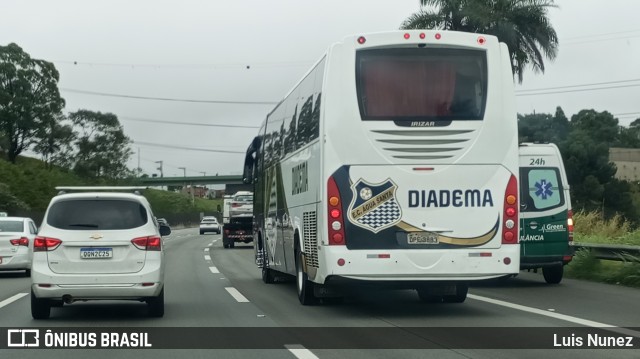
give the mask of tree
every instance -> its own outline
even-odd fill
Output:
[[[15,164],[17,156],[30,146],[36,138],[37,131],[53,117],[60,113],[64,105],[64,101],[60,96],[58,86],[59,74],[52,63],[42,60],[33,59],[16,44],[12,43],[6,46],[0,46],[0,131],[4,140],[0,146],[7,154],[7,159]]]
[[[50,170],[53,164],[70,170],[72,159],[75,158],[73,144],[76,136],[71,123],[64,123],[67,120],[65,116],[61,114],[52,118],[36,131],[36,136],[39,140],[33,147],[35,152],[41,154],[43,160]]]
[[[554,0],[421,0],[421,10],[407,18],[401,25],[401,29],[437,29],[481,33],[495,36],[509,47],[513,73],[517,76],[521,84],[524,70],[528,65],[536,72],[545,72],[544,58],[551,60],[555,59],[557,53],[558,41],[557,35],[547,16],[547,12],[549,8],[555,7]]]
[[[131,175],[126,164],[133,152],[130,147],[131,140],[125,135],[122,127],[114,114],[97,112],[86,110],[80,110],[69,114],[69,118],[79,131],[74,143],[77,153],[73,168],[76,173],[82,176],[93,177],[121,178]]]
[[[541,113],[537,114],[518,115],[519,138],[520,142],[548,142],[558,144],[567,139],[569,128],[569,122],[561,108],[557,107],[555,115]]]

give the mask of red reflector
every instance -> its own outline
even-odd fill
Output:
[[[379,253],[378,258],[390,258],[390,254],[380,254]]]
[[[335,219],[340,217],[340,210],[336,209],[333,209],[330,211],[331,217]]]
[[[359,44],[364,44],[366,42],[366,38],[362,36],[360,36],[357,41],[358,41]]]
[[[480,255],[480,257],[491,257],[492,255],[492,253],[490,252],[481,252]]]
[[[426,36],[425,33],[420,33],[419,37],[422,39],[425,39]]]
[[[504,233],[504,240],[507,242],[512,242],[514,238],[514,234],[512,232],[508,231]]]
[[[563,256],[563,261],[565,262],[567,262],[571,261],[573,257],[571,256]]]
[[[432,167],[416,167],[412,169],[415,171],[431,171],[435,169]]]
[[[438,40],[442,39],[441,38],[441,34],[440,33],[436,33],[435,35],[435,39]]]
[[[338,233],[334,233],[332,237],[334,241],[334,242],[338,243],[342,243],[343,239],[343,238],[342,234]]]
[[[509,257],[505,257],[503,260],[504,264],[509,265],[511,263],[511,259]]]
[[[409,33],[405,33],[404,36],[405,39],[409,39],[410,38],[410,34]]]
[[[340,258],[339,260],[338,258],[337,264],[340,266],[344,266],[345,264],[346,263],[344,259]]]

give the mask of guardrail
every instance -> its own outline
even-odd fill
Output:
[[[640,246],[624,245],[603,244],[589,243],[574,243],[573,247],[577,250],[583,249],[591,251],[592,255],[596,258],[600,259],[622,261],[629,260],[629,255],[640,259]]]

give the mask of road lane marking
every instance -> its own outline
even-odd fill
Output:
[[[238,290],[233,287],[225,287],[226,291],[238,302],[249,302],[249,300],[241,294]]]
[[[635,336],[640,336],[640,332],[635,331],[608,324],[589,320],[558,313],[535,308],[490,298],[471,294],[467,294],[468,298],[469,298],[514,309],[545,316],[578,324],[584,326],[600,328],[607,328],[607,330],[624,334],[629,334]]]
[[[213,240],[212,243],[212,244],[217,242],[219,240],[215,239],[217,240]]]
[[[215,274],[216,274],[220,273],[218,269],[214,266],[210,267],[209,266],[210,271]]]
[[[204,258],[206,260],[211,260],[211,257],[209,255],[205,255]]]
[[[28,295],[30,293],[19,293],[11,297],[0,302],[0,308],[1,308],[23,297]]]
[[[317,359],[319,358],[315,355],[309,350],[305,348],[301,345],[295,345],[289,344],[284,346],[287,349],[295,356],[299,359]]]
[[[207,252],[211,249],[209,248],[204,248],[204,251]]]

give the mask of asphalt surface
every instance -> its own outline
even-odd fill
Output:
[[[478,283],[470,288],[468,301],[461,304],[428,304],[420,302],[414,290],[384,290],[353,288],[341,304],[300,305],[296,295],[295,284],[291,278],[283,278],[275,284],[264,284],[254,263],[252,244],[237,244],[235,249],[222,249],[221,236],[212,234],[198,235],[198,229],[179,229],[166,239],[165,317],[148,319],[145,304],[133,302],[98,302],[76,303],[52,310],[50,320],[38,321],[31,319],[29,293],[30,280],[20,272],[0,272],[0,328],[46,327],[91,328],[132,327],[149,328],[182,327],[171,331],[173,338],[188,343],[193,330],[204,332],[209,328],[216,328],[208,339],[197,336],[198,340],[220,341],[220,328],[227,328],[232,349],[80,349],[71,350],[15,349],[0,350],[0,358],[87,358],[173,358],[185,355],[190,358],[397,358],[550,358],[639,358],[640,350],[604,349],[506,349],[453,349],[435,336],[428,339],[439,349],[366,349],[392,339],[380,337],[357,338],[344,333],[344,328],[381,328],[399,330],[382,334],[415,335],[413,328],[436,327],[461,327],[460,335],[495,333],[485,328],[510,327],[517,329],[498,332],[506,343],[535,334],[535,327],[551,328],[574,327],[640,327],[640,290],[616,286],[566,279],[559,285],[551,286],[546,284],[541,274],[525,273],[507,281]],[[313,330],[320,336],[343,335],[348,349],[323,348],[322,343],[306,348],[295,342],[272,349],[259,349],[259,342],[268,342],[277,332],[274,328],[298,332],[303,337]],[[626,335],[640,335],[636,332],[614,329]],[[365,349],[350,344],[356,339]]]

